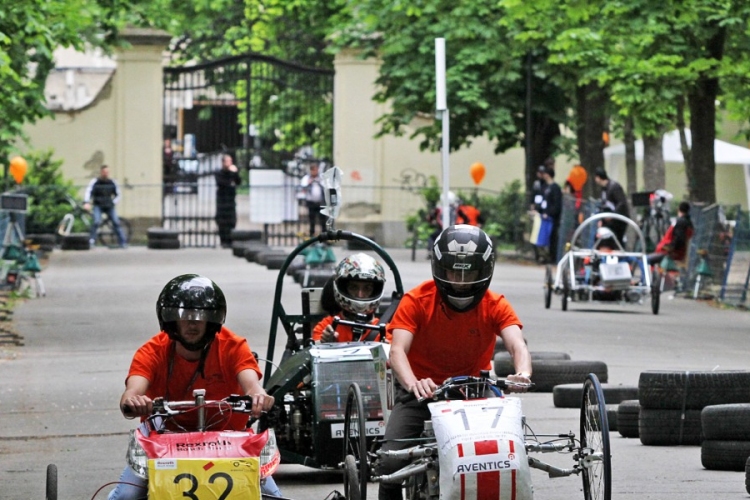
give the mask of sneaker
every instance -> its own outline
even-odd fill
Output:
[[[95,246],[95,241],[94,239],[90,239],[89,242],[90,246],[93,247]]]

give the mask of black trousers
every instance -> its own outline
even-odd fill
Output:
[[[325,224],[328,218],[319,211],[322,207],[319,203],[315,202],[307,202],[308,213],[309,219],[309,232],[310,238],[316,234],[315,228],[317,224],[321,228],[320,232],[322,233],[325,229]]]

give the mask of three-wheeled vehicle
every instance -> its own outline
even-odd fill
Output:
[[[658,314],[660,305],[660,291],[658,271],[650,269],[645,251],[646,242],[641,230],[633,220],[616,213],[598,213],[584,220],[571,237],[568,250],[559,261],[555,272],[549,264],[546,268],[544,290],[545,294],[544,299],[545,308],[550,308],[553,294],[560,295],[562,300],[562,310],[567,311],[569,302],[589,302],[631,304],[642,304],[649,295],[653,314]],[[605,219],[615,219],[627,223],[634,233],[636,240],[632,250],[626,250],[620,241],[604,228],[598,227],[600,222]]]

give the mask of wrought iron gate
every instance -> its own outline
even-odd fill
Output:
[[[164,227],[179,230],[182,246],[216,246],[218,239],[214,220],[216,209],[216,188],[213,174],[220,169],[223,154],[232,154],[243,180],[238,192],[248,192],[249,169],[279,169],[291,176],[301,177],[299,156],[303,153],[319,159],[331,159],[333,148],[333,70],[312,68],[253,53],[189,66],[164,68],[164,140],[162,220]],[[249,215],[240,209],[237,214],[241,224],[249,222]],[[171,144],[172,154],[167,153],[167,141]]]

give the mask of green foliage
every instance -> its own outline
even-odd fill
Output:
[[[526,207],[524,190],[520,180],[515,180],[505,185],[498,195],[479,195],[477,206],[485,219],[484,231],[501,243],[517,243],[524,231]]]
[[[54,233],[63,216],[71,210],[71,205],[67,198],[75,196],[76,190],[71,182],[64,179],[60,169],[62,161],[52,159],[52,150],[31,152],[24,156],[29,166],[28,172],[21,186],[22,190],[29,195],[29,210],[26,216],[26,233]],[[83,231],[82,227],[74,228],[73,231]]]

